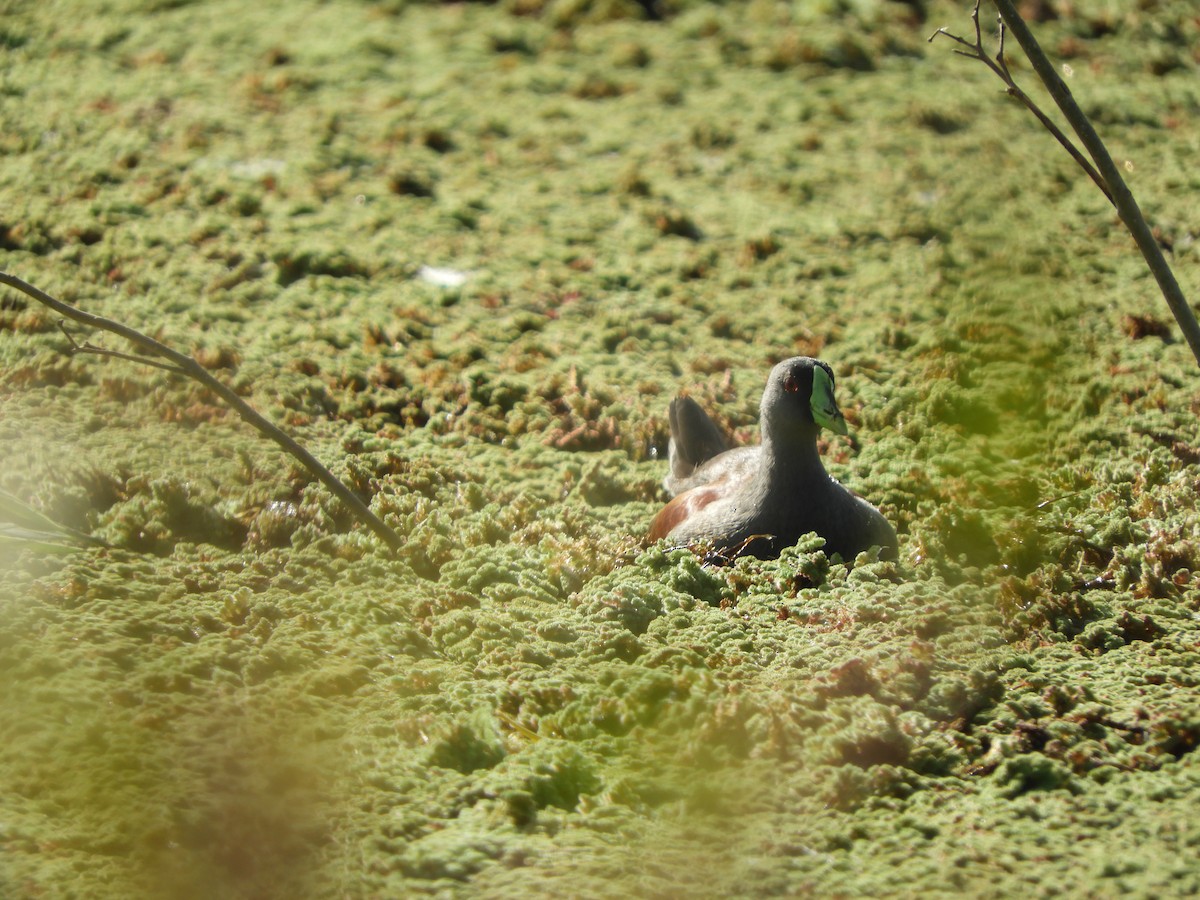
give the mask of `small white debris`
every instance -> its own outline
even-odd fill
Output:
[[[427,266],[421,266],[417,272],[417,278],[427,283],[442,287],[459,287],[468,281],[472,273],[453,269]]]
[[[228,166],[228,171],[235,179],[256,181],[266,177],[279,176],[283,174],[286,168],[285,160],[270,158],[254,158],[231,162]]]

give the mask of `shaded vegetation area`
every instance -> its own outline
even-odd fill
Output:
[[[0,22],[0,266],[79,306],[128,323],[185,350],[305,443],[406,539],[397,555],[354,528],[324,489],[191,382],[117,361],[69,355],[55,318],[8,290],[0,298],[0,489],[109,544],[62,556],[0,546],[1,893],[7,896],[514,896],[829,895],[936,891],[1179,894],[1200,889],[1190,817],[1199,797],[1200,379],[1120,221],[1064,153],[979,70],[925,40],[936,25],[966,22],[970,9],[947,2],[654,3],[512,0],[496,5],[327,2],[259,10],[228,2],[117,1],[17,8]],[[753,440],[761,387],[772,362],[803,353],[831,363],[852,435],[823,445],[829,470],[880,507],[901,533],[899,561],[829,559],[813,539],[772,560],[712,568],[688,550],[646,545],[642,535],[663,498],[667,401],[685,388],[740,440]],[[1128,175],[1188,294],[1196,298],[1200,22],[1188,1],[1028,3],[1043,41]]]

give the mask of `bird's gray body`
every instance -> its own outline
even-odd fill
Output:
[[[671,469],[663,484],[675,499],[659,515],[651,532],[683,544],[708,544],[724,555],[750,554],[764,558],[773,557],[811,531],[826,539],[825,550],[849,560],[861,551],[878,545],[886,556],[896,554],[896,532],[876,508],[829,476],[820,459],[815,440],[820,429],[809,409],[810,396],[796,397],[796,377],[819,363],[803,357],[783,362],[772,371],[761,407],[762,443],[757,446],[728,449],[724,436],[698,404],[683,396],[671,403]],[[833,403],[830,410],[845,433],[840,412]],[[811,395],[813,379],[810,374],[806,383]],[[827,401],[832,405],[832,380]]]

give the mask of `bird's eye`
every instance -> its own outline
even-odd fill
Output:
[[[800,388],[799,384],[795,377],[791,374],[789,374],[784,378],[783,387],[786,392],[793,393],[799,392]]]

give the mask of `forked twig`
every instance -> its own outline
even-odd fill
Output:
[[[1138,246],[1180,328],[1196,360],[1200,365],[1200,326],[1137,203],[1114,161],[1088,119],[1076,103],[1065,83],[1048,59],[1010,0],[992,0],[999,13],[1000,27],[1000,51],[993,61],[983,49],[979,23],[980,0],[975,0],[972,16],[976,36],[974,44],[941,28],[928,40],[944,35],[969,50],[955,49],[956,53],[982,62],[1003,80],[1010,94],[1017,97],[1068,151],[1110,201]],[[1006,29],[1013,33],[1036,73],[1072,128],[1090,157],[1090,162],[1015,84],[1003,59],[1003,44]]]
[[[1064,148],[1112,203],[1113,198],[1108,187],[1099,172],[1063,131],[1057,126],[1015,82],[1004,59],[1005,23],[1000,19],[998,49],[994,58],[989,57],[983,46],[979,16],[981,0],[976,0],[971,17],[976,38],[973,43],[941,27],[928,38],[929,43],[939,36],[945,36],[968,50],[954,49],[954,53],[983,63],[1004,82],[1007,94],[1014,97],[1026,107]]]
[[[103,349],[90,344],[79,344],[67,333],[72,353],[82,352],[115,357],[168,370],[194,379],[215,394],[238,413],[240,417],[299,461],[346,506],[356,519],[368,527],[394,551],[404,547],[401,538],[369,509],[360,498],[307,450],[243,400],[230,388],[207,371],[195,360],[134,329],[109,319],[80,310],[7,273],[0,272],[0,283],[15,289],[66,317],[90,327],[110,331],[129,341],[147,355],[128,354]],[[169,361],[165,363],[146,356],[161,357]]]
[[[183,369],[175,365],[158,361],[144,355],[130,354],[99,347],[90,343],[79,344],[67,328],[64,320],[60,320],[58,324],[61,331],[69,344],[68,355],[83,354],[92,354],[125,360],[165,370],[177,374],[183,375],[187,374]]]

